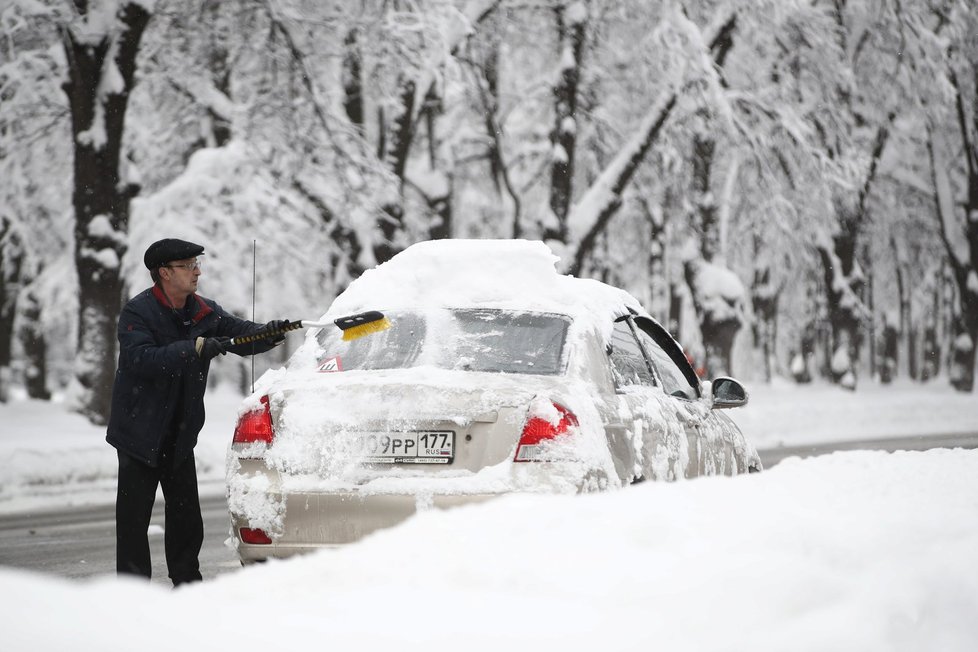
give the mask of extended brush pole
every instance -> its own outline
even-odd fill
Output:
[[[257,341],[276,337],[290,331],[301,329],[307,322],[299,321],[289,321],[289,323],[281,328],[261,330],[249,335],[239,336],[231,339],[229,346],[252,343]]]
[[[309,320],[300,320],[290,321],[286,325],[279,328],[262,330],[252,334],[233,338],[228,346],[233,346],[250,343],[283,335],[288,332],[302,328],[321,328],[334,325],[340,328],[343,332],[343,339],[347,341],[390,328],[391,323],[384,314],[378,311],[370,311],[337,319],[332,322],[320,322]]]
[[[256,317],[256,305],[257,283],[257,240],[253,239],[253,291],[252,322],[254,322]],[[252,355],[250,359],[251,367],[251,383],[252,393],[255,389],[255,365],[254,346],[252,349]]]

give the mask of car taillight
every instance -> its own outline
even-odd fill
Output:
[[[577,417],[565,407],[556,403],[551,403],[558,416],[556,422],[539,415],[531,413],[524,426],[514,459],[517,462],[546,461],[542,444],[567,433],[571,427],[579,425]]]
[[[271,444],[274,436],[268,397],[263,395],[260,400],[261,408],[243,414],[239,419],[235,428],[233,439],[233,443],[246,444],[261,442]]]
[[[247,544],[260,545],[269,545],[273,542],[266,532],[260,529],[246,528],[240,528],[239,531],[242,542]]]

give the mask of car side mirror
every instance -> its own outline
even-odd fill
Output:
[[[745,406],[748,402],[748,394],[745,388],[741,383],[734,379],[729,377],[718,377],[712,381],[712,395],[713,401],[711,406],[715,409],[724,409]]]

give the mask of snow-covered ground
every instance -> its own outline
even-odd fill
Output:
[[[220,649],[239,644],[298,649],[325,645],[342,649],[458,649],[587,649],[608,648],[692,650],[978,650],[978,451],[935,450],[926,452],[849,452],[802,460],[792,457],[761,474],[666,484],[648,483],[614,493],[584,496],[512,496],[447,512],[430,511],[348,548],[250,568],[174,592],[150,584],[106,578],[78,582],[0,568],[0,627],[4,650],[131,650],[170,650],[176,645]],[[978,396],[953,393],[945,384],[876,386],[866,381],[856,394],[828,386],[752,385],[750,406],[730,413],[760,448],[884,436],[966,432],[978,430]],[[83,504],[113,500],[115,456],[102,431],[55,404],[16,400],[0,406],[0,511],[32,511],[56,503]],[[219,386],[207,398],[208,420],[197,451],[205,493],[222,493],[224,457],[240,397]]]

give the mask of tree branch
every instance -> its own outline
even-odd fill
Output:
[[[889,137],[889,126],[895,118],[895,114],[890,113],[888,117],[888,122],[878,128],[871,154],[870,166],[866,177],[860,189],[857,202],[858,210],[858,220],[861,222],[866,211],[866,203],[872,183],[875,179],[885,146]]]
[[[961,134],[967,162],[969,180],[978,176],[978,152],[971,140],[966,111],[963,96],[959,82],[953,69],[949,68],[949,79],[955,91],[955,103],[959,129]],[[975,70],[978,71],[978,65]]]

